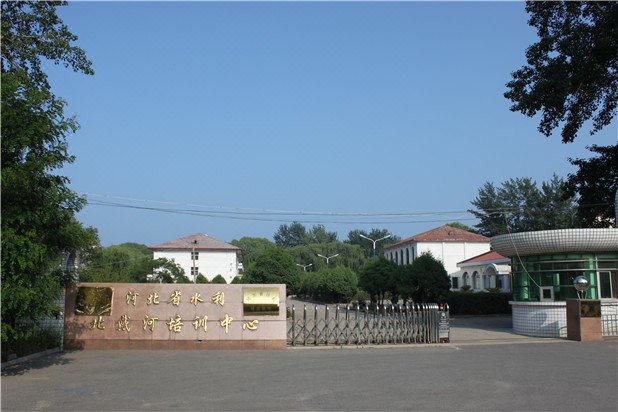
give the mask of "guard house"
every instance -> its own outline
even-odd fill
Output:
[[[618,315],[618,229],[610,228],[601,229],[565,229],[517,233],[502,235],[491,238],[491,245],[493,250],[511,259],[513,300],[511,303],[513,316],[513,328],[516,333],[531,336],[558,337],[566,337],[566,298],[578,298],[573,282],[576,277],[582,275],[588,279],[590,287],[585,298],[600,299],[602,316]]]

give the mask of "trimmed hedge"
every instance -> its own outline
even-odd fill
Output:
[[[447,302],[449,306],[450,315],[478,315],[501,314],[511,314],[511,307],[508,302],[512,299],[512,294],[508,293],[499,293],[479,292],[475,293],[469,292],[450,292],[447,297]]]

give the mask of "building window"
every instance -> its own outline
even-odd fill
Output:
[[[196,278],[199,273],[199,268],[197,267],[192,267],[191,270],[191,275]]]
[[[479,281],[479,277],[478,272],[474,271],[472,277],[472,283],[473,283],[472,287],[477,290],[480,289]]]
[[[400,257],[399,262],[402,266],[404,264],[403,255],[403,250],[400,250]]]
[[[469,280],[469,276],[468,272],[464,272],[463,277],[463,285],[467,285],[468,286],[470,285]]]
[[[410,249],[406,248],[406,264],[410,265],[410,255],[409,250]]]
[[[459,289],[459,279],[460,278],[454,277],[451,279],[452,283],[452,288],[455,289]]]
[[[192,251],[191,254],[191,259],[194,260],[199,260],[199,252],[195,251]]]

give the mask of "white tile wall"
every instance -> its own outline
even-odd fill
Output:
[[[544,337],[566,337],[567,333],[566,314],[566,302],[510,302],[512,307],[513,325],[513,332],[527,336]],[[602,300],[601,315],[618,314],[618,301],[614,300]]]

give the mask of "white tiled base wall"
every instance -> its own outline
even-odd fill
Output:
[[[513,329],[514,332],[522,335],[540,337],[566,337],[567,333],[566,316],[566,302],[519,302],[511,301]],[[618,314],[618,301],[614,300],[602,300],[601,311],[603,315]]]

